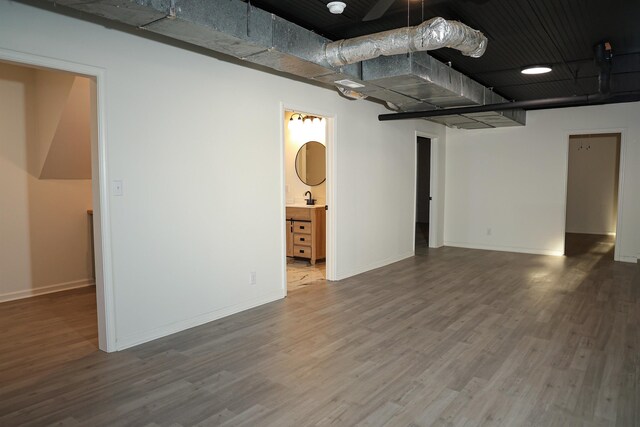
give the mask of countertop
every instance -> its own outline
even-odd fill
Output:
[[[286,205],[287,208],[291,207],[292,208],[311,208],[309,209],[318,208],[323,208],[326,206],[323,204],[310,205],[302,204],[294,204],[292,205]]]

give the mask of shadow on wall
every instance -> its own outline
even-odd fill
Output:
[[[0,283],[0,301],[20,298],[39,293],[89,284],[93,282],[93,262],[89,216],[86,210],[91,208],[92,198],[91,181],[89,80],[64,73],[41,70],[0,63],[0,206],[11,207],[2,213],[0,224],[0,267],[3,272]]]

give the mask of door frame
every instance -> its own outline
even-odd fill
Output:
[[[99,349],[106,352],[116,351],[115,302],[113,280],[109,201],[106,138],[106,91],[105,87],[106,77],[106,72],[104,68],[0,48],[0,60],[9,62],[19,65],[67,72],[90,78],[92,82],[91,96],[96,108],[96,137],[92,139],[92,194],[94,217],[94,230],[96,293]]]
[[[438,197],[439,179],[439,146],[438,142],[439,136],[436,134],[419,131],[415,131],[414,142],[414,164],[413,215],[412,250],[415,255],[415,236],[416,234],[415,227],[417,215],[417,199],[418,157],[417,153],[418,147],[418,137],[426,138],[430,139],[430,196],[431,198],[429,206],[429,230],[428,247],[433,248],[437,248],[444,245],[438,241],[438,236],[442,228],[442,220],[439,213],[439,208],[442,202]]]
[[[280,165],[280,201],[281,211],[280,218],[281,252],[282,294],[285,298],[287,294],[286,240],[286,178],[285,168],[286,164],[285,151],[285,117],[286,111],[293,111],[311,115],[324,117],[327,123],[326,140],[326,203],[328,207],[326,214],[326,277],[328,281],[336,280],[336,262],[337,256],[336,233],[336,214],[338,210],[336,189],[337,185],[336,149],[337,141],[337,124],[338,118],[336,113],[320,109],[312,106],[280,101]]]
[[[626,144],[626,128],[613,128],[601,129],[578,129],[565,132],[564,145],[565,145],[564,168],[564,176],[563,213],[561,225],[562,239],[562,248],[561,255],[564,255],[566,250],[566,219],[568,188],[569,156],[570,137],[580,135],[619,134],[620,134],[620,141],[618,173],[618,196],[617,205],[616,232],[614,251],[614,261],[618,261],[635,262],[635,259],[629,259],[620,255],[620,249],[623,235],[620,231],[623,223],[622,207],[622,203],[624,199],[624,175]]]

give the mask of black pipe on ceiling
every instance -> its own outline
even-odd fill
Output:
[[[399,120],[408,119],[437,117],[509,110],[518,109],[523,109],[527,110],[559,108],[573,106],[596,105],[640,101],[640,92],[633,92],[624,94],[612,95],[610,92],[612,49],[610,42],[602,42],[594,47],[594,59],[600,70],[598,80],[599,93],[596,94],[533,100],[508,102],[476,106],[419,111],[384,114],[378,116],[379,121]]]
[[[595,62],[599,69],[598,83],[599,93],[604,95],[610,93],[611,69],[613,56],[611,44],[608,42],[603,42],[598,44],[594,48],[595,58]]]
[[[640,101],[640,92],[631,92],[631,93],[612,95],[606,95],[600,94],[553,98],[533,100],[509,102],[476,106],[409,112],[382,114],[378,116],[379,121],[401,120],[406,119],[425,118],[458,115],[519,109],[531,110],[557,108],[574,106],[595,105]]]

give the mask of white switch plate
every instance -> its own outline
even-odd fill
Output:
[[[113,197],[114,196],[122,196],[123,194],[123,182],[120,180],[115,180],[113,181],[112,182],[112,188],[111,188]]]
[[[250,285],[256,285],[257,282],[256,277],[256,272],[250,272]]]

